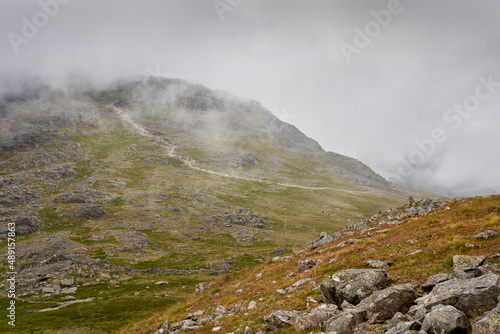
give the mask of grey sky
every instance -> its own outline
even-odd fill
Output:
[[[62,85],[65,78],[86,75],[96,84],[135,74],[148,74],[148,69],[232,92],[243,97],[258,100],[284,120],[293,124],[328,150],[348,155],[363,161],[388,179],[423,189],[456,194],[486,193],[500,190],[500,86],[479,88],[482,97],[478,106],[473,105],[476,89],[482,80],[500,82],[500,2],[491,0],[469,1],[462,0],[422,1],[368,1],[220,0],[145,0],[141,1],[119,0],[62,0],[57,11],[53,5],[56,0],[41,0],[56,12],[37,33],[18,46],[19,52],[15,53],[9,38],[9,32],[23,37],[23,16],[32,23],[36,14],[43,10],[38,1],[2,0],[0,4],[0,72],[3,79],[20,77],[22,73],[40,75],[55,85]],[[359,48],[349,63],[340,48],[341,42],[355,46],[355,27],[365,30],[368,24],[372,29],[369,45]],[[378,24],[371,12],[385,11],[394,9],[387,24]],[[447,123],[443,118],[449,108],[468,101],[472,112],[449,112]],[[442,129],[441,142],[429,144],[433,129]],[[414,164],[409,167],[400,160],[410,161],[412,155]],[[416,140],[429,145],[417,147]],[[43,24],[43,14],[36,17]]]

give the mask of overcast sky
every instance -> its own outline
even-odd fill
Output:
[[[56,85],[69,76],[90,75],[95,83],[100,83],[134,74],[154,74],[187,79],[214,88],[230,91],[242,97],[258,100],[279,117],[318,141],[325,149],[357,158],[390,180],[428,190],[444,193],[467,194],[486,193],[500,190],[500,2],[493,0],[390,1],[240,0],[40,0],[1,0],[0,5],[0,74],[3,79],[20,78],[23,74],[40,75]]]

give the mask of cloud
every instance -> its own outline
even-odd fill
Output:
[[[435,153],[408,178],[398,172],[399,157],[406,157],[417,148],[415,142],[427,138],[436,127],[444,127],[442,113],[474,92],[479,77],[492,75],[500,81],[498,32],[500,28],[500,3],[489,1],[446,0],[437,2],[400,1],[401,13],[391,16],[390,23],[379,31],[348,63],[339,46],[343,43],[354,44],[357,27],[362,31],[375,19],[373,13],[388,10],[391,1],[308,1],[282,0],[224,1],[232,7],[223,13],[223,21],[213,1],[195,0],[102,1],[54,0],[5,0],[0,3],[0,55],[0,81],[5,85],[19,78],[40,76],[53,85],[63,87],[70,82],[86,80],[93,85],[100,86],[139,74],[157,66],[173,77],[182,78],[260,101],[271,110],[285,110],[295,116],[290,122],[321,143],[324,148],[360,159],[389,179],[424,189],[453,194],[485,193],[500,189],[500,153],[493,143],[499,143],[500,132],[490,124],[499,124],[498,106],[500,91],[496,92],[457,130],[446,129],[449,139],[437,147]],[[58,9],[27,43],[19,44],[17,54],[8,38],[10,32],[21,36],[25,17],[31,23],[45,5],[59,4]]]

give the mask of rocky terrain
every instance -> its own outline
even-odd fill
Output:
[[[326,240],[353,220],[366,219],[378,211],[404,203],[408,194],[423,195],[387,182],[360,161],[323,150],[318,144],[291,125],[281,122],[257,102],[244,100],[180,80],[151,78],[135,82],[122,83],[103,91],[60,92],[46,87],[33,88],[22,95],[4,96],[1,103],[0,132],[0,252],[6,258],[8,223],[15,223],[18,318],[25,332],[65,332],[104,333],[113,332],[190,299],[195,292],[220,277],[258,266],[272,257],[288,254],[324,231]],[[0,272],[0,301],[7,304],[8,276],[5,266]],[[300,272],[307,272],[316,265],[306,261]],[[8,333],[11,328],[2,322],[0,331]]]
[[[416,202],[410,196],[410,204],[403,207],[382,211],[372,217],[350,225],[334,235],[324,233],[317,239],[308,243],[306,247],[287,256],[276,256],[262,268],[258,268],[237,277],[216,289],[207,286],[201,293],[209,295],[199,297],[185,308],[188,313],[184,320],[163,322],[155,334],[189,332],[198,333],[218,332],[229,333],[333,333],[344,334],[367,333],[409,334],[440,333],[500,333],[500,327],[500,247],[498,241],[500,234],[500,196],[483,198],[434,202],[427,199]],[[449,227],[438,222],[457,216],[462,233],[453,234],[464,245],[454,249],[446,245],[446,235],[434,235],[440,229]],[[433,259],[428,253],[441,253],[440,245],[450,254],[457,251],[461,254],[450,255],[442,254],[450,260],[439,265],[443,258]],[[428,233],[438,245],[430,245],[422,239]],[[372,247],[382,248],[381,241],[387,244],[390,254]],[[425,228],[429,223],[438,225],[430,231]],[[406,247],[395,248],[403,239]],[[359,265],[349,266],[355,257]],[[385,259],[378,259],[377,254],[385,254]],[[288,271],[295,266],[297,274]],[[420,262],[426,265],[414,269]],[[422,249],[412,250],[418,244]],[[345,268],[337,271],[331,267]],[[411,233],[416,227],[420,231]]]

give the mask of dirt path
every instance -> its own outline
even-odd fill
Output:
[[[226,173],[218,172],[202,168],[196,165],[196,162],[190,158],[178,155],[175,151],[176,146],[169,143],[162,138],[162,137],[151,134],[148,130],[141,125],[137,123],[127,114],[113,104],[109,105],[109,106],[116,114],[120,116],[122,120],[129,124],[142,136],[150,138],[159,144],[165,147],[168,157],[176,158],[182,161],[183,164],[192,169],[223,177],[251,181],[288,187],[313,190],[329,190],[334,189],[349,192],[353,192],[350,190],[346,190],[337,188],[325,187],[312,187],[286,183],[274,182],[262,179],[239,176],[231,175]]]

